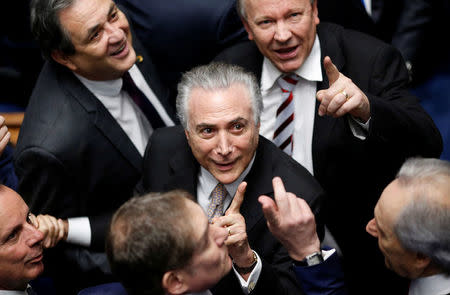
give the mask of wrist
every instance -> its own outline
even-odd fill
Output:
[[[309,266],[313,266],[322,263],[324,260],[322,253],[322,251],[318,251],[310,254],[306,256],[303,260],[299,261],[294,261],[294,265],[304,267]]]
[[[291,249],[293,250],[288,249],[288,253],[291,258],[297,261],[301,261],[305,259],[307,256],[317,252],[319,252],[321,251],[320,246],[320,244],[316,245],[313,245],[309,247],[300,249]]]
[[[248,263],[244,264],[239,264],[235,262],[237,261],[233,261],[233,265],[237,272],[241,274],[242,275],[246,274],[251,273],[256,265],[258,260],[257,256],[255,252],[251,250],[251,258]]]

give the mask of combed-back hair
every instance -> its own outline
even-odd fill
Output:
[[[187,199],[193,199],[189,193],[179,190],[175,190],[164,193],[150,193],[141,197],[135,197],[129,200],[120,207],[113,216],[106,242],[106,250],[112,271],[119,279],[130,295],[145,294],[165,294],[162,285],[162,276],[168,271],[182,268],[188,264],[194,253],[195,243],[192,238],[192,229],[186,221],[186,217],[189,213],[186,206]]]
[[[408,190],[412,197],[412,201],[409,202],[401,212],[394,227],[394,230],[400,242],[406,249],[423,254],[430,258],[436,265],[442,268],[444,272],[450,274],[450,163],[446,161],[437,159],[412,158],[406,161],[401,168],[397,176],[399,184]]]

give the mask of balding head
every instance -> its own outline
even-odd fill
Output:
[[[42,246],[43,234],[31,223],[28,207],[20,196],[14,191],[3,185],[0,185],[0,290],[24,290],[28,282],[34,279],[43,271],[42,254]]]

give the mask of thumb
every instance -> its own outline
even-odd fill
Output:
[[[265,217],[267,221],[270,225],[273,225],[278,224],[278,217],[277,219],[278,210],[277,206],[273,199],[267,196],[261,195],[258,199],[262,207],[262,210]]]
[[[324,66],[330,85],[331,86],[339,77],[340,73],[336,66],[334,65],[329,56],[326,56],[324,59]]]

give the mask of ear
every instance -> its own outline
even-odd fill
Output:
[[[313,4],[312,5],[313,12],[313,16],[315,24],[316,25],[318,25],[320,22],[320,20],[318,16],[318,12],[317,1],[319,0],[315,0]]]
[[[190,136],[189,131],[186,129],[184,130],[186,138],[189,144]]]
[[[73,63],[69,57],[60,51],[58,50],[54,50],[53,52],[52,50],[51,56],[53,59],[53,60],[62,65],[65,66],[71,70],[74,71],[77,69],[77,66]]]
[[[163,275],[162,282],[162,286],[165,291],[169,294],[177,294],[175,295],[187,293],[186,292],[188,291],[188,287],[186,283],[185,282],[184,278],[179,272],[175,271],[168,271]]]
[[[431,259],[427,256],[421,253],[416,253],[415,255],[415,259],[414,264],[416,268],[417,269],[423,271],[430,266],[431,262]]]
[[[242,17],[241,16],[241,20],[243,24],[246,31],[247,31],[248,37],[249,40],[253,40],[254,38],[253,32],[252,31],[247,21],[247,20]]]

